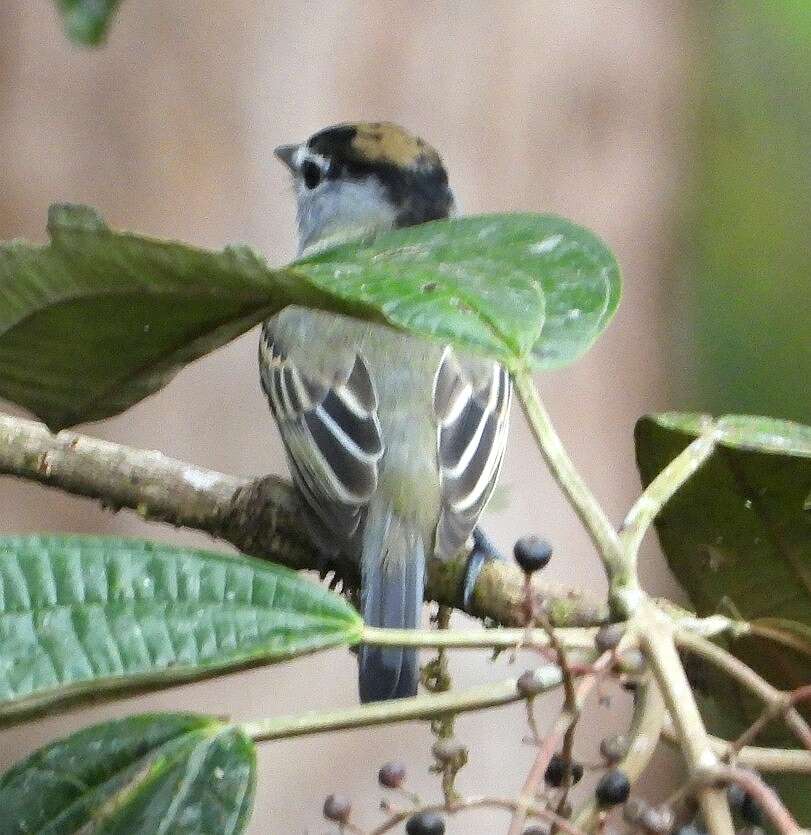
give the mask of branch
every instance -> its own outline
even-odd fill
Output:
[[[371,831],[368,835],[383,835],[393,829],[416,813],[429,811],[436,812],[444,812],[450,815],[455,815],[460,812],[483,808],[493,808],[513,812],[517,807],[518,801],[509,797],[486,796],[482,797],[459,798],[449,803],[426,804],[399,811],[391,816],[386,822]],[[545,807],[537,804],[531,804],[527,809],[527,815],[539,818],[572,835],[585,835],[582,831],[573,826],[568,820],[557,815]]]
[[[774,748],[753,746],[747,746],[733,752],[732,743],[714,736],[709,736],[710,744],[721,760],[733,759],[737,763],[752,770],[763,772],[811,774],[811,752],[803,750]],[[662,739],[678,749],[680,743],[671,721],[667,719],[662,731]]]
[[[744,663],[720,647],[694,634],[687,632],[679,632],[676,639],[679,646],[701,657],[725,672],[764,701],[768,707],[769,720],[781,716],[788,727],[807,750],[811,751],[811,728],[794,706],[798,698],[806,698],[802,690],[798,691],[799,697],[791,693],[785,693],[772,685]],[[743,744],[750,741],[747,736]]]
[[[513,373],[514,387],[533,435],[551,473],[564,493],[589,534],[598,552],[609,580],[612,600],[619,616],[624,617],[630,616],[644,596],[639,586],[634,568],[614,527],[576,469],[556,432],[549,416],[544,407],[530,374],[524,370]]]
[[[325,565],[309,541],[297,493],[287,481],[273,477],[248,481],[167,457],[156,451],[137,449],[67,431],[54,435],[42,423],[0,414],[0,472],[92,499],[115,511],[127,507],[145,519],[200,530],[234,545],[240,551],[297,569],[320,570]],[[487,618],[508,626],[523,625],[524,574],[514,564],[492,559],[483,566],[467,612],[476,618]],[[609,618],[606,605],[558,585],[534,585],[535,592],[556,626],[586,626],[604,623]],[[429,563],[427,597],[445,605],[456,606],[466,565],[465,553],[450,561]],[[349,563],[342,565],[350,576],[357,568]]]
[[[620,539],[626,550],[627,558],[633,562],[635,573],[639,548],[648,529],[660,511],[685,482],[698,470],[714,451],[717,431],[711,425],[663,469],[650,483],[628,513],[624,521],[620,534]]]
[[[576,722],[578,714],[600,675],[612,660],[612,654],[606,653],[597,661],[589,672],[581,680],[574,696],[573,712],[564,707],[538,750],[534,761],[528,773],[516,804],[508,831],[508,835],[519,835],[523,828],[530,807],[534,802],[545,772],[553,755],[569,727]]]
[[[771,821],[776,830],[783,835],[787,835],[800,831],[800,827],[780,799],[776,792],[757,775],[744,769],[732,767],[723,767],[716,773],[716,778],[731,783],[737,783],[751,796],[758,806]]]
[[[430,719],[442,716],[506,705],[527,698],[519,690],[515,679],[509,679],[502,682],[438,694],[429,694],[368,704],[331,712],[314,712],[243,723],[239,725],[243,733],[255,741],[267,741],[340,730],[344,730],[405,721]],[[547,665],[535,671],[544,690],[550,690],[562,685],[561,670],[551,665]]]
[[[675,646],[672,622],[652,605],[648,605],[637,615],[641,643],[649,660],[666,705],[672,717],[691,782],[703,782],[707,774],[720,767],[720,761],[711,744]],[[724,789],[706,785],[698,790],[698,800],[707,826],[712,835],[734,835],[734,825]]]
[[[555,628],[551,634],[544,629],[488,629],[444,630],[395,629],[381,628],[364,625],[360,643],[377,646],[406,647],[415,647],[427,649],[533,649],[537,647],[549,647],[554,640],[560,648],[558,652],[568,661],[566,654],[574,651],[592,661],[596,658],[595,640],[597,628]]]

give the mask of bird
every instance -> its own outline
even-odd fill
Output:
[[[262,324],[259,352],[260,380],[282,437],[291,476],[305,509],[309,534],[322,554],[351,559],[360,571],[360,611],[367,625],[386,628],[416,628],[420,625],[428,559],[454,557],[469,541],[496,482],[506,448],[511,398],[510,376],[498,362],[377,324],[329,312],[290,306]],[[298,252],[302,258],[347,241],[371,240],[388,231],[446,218],[455,214],[455,201],[440,154],[423,139],[390,122],[348,122],[322,129],[304,142],[279,146],[274,153],[290,171],[297,206]],[[416,695],[420,673],[416,649],[363,645],[358,654],[361,703]]]

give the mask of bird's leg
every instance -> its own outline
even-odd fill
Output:
[[[468,557],[460,589],[459,603],[462,609],[467,609],[470,603],[477,580],[485,562],[494,559],[505,560],[504,556],[493,544],[481,528],[478,526],[472,531],[473,547]]]

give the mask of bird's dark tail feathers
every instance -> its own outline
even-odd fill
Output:
[[[419,624],[424,591],[425,563],[424,545],[419,531],[411,529],[388,508],[371,507],[365,528],[361,563],[362,581],[361,601],[364,620],[370,626],[389,628],[415,628]],[[419,665],[416,648],[362,646],[359,657],[359,689],[361,703],[416,695],[419,679]]]

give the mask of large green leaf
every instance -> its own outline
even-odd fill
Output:
[[[811,627],[811,515],[805,503],[811,490],[811,427],[771,419],[730,416],[718,419],[721,445],[709,460],[676,494],[656,519],[657,533],[670,566],[700,614],[731,613],[765,627],[763,636],[734,642],[734,652],[778,687],[793,688],[811,681],[807,628]],[[698,435],[709,418],[701,415],[668,414],[643,418],[636,426],[637,458],[643,482],[647,484]],[[715,731],[733,739],[757,715],[761,706],[731,685],[730,680],[713,677],[705,703]],[[786,800],[803,824],[811,826],[811,800],[805,778],[787,778],[777,781]],[[788,742],[783,735],[771,738],[777,744]],[[779,634],[767,635],[769,628]]]
[[[49,220],[50,244],[39,248],[19,241],[0,246],[0,395],[33,411],[54,428],[116,414],[165,385],[182,366],[221,345],[287,305],[298,304],[378,320],[423,336],[452,341],[464,349],[484,352],[508,364],[547,367],[569,362],[586,350],[614,314],[619,294],[619,274],[612,255],[594,235],[559,218],[531,215],[497,215],[440,221],[384,235],[370,246],[344,245],[281,269],[269,269],[263,259],[247,247],[228,248],[219,253],[109,230],[91,209],[54,207]],[[550,314],[544,319],[544,297]]]
[[[291,301],[308,302],[307,296],[289,273],[269,271],[261,259],[245,247],[215,254],[177,244],[111,232],[91,209],[53,206],[49,218],[50,245],[40,248],[16,241],[0,247],[0,395],[35,412],[53,428],[114,415],[165,385],[183,365],[225,343]]]
[[[61,835],[80,832],[116,835],[233,835],[244,830],[252,808],[255,779],[255,747],[238,729],[211,718],[184,714],[149,714],[98,724],[41,748],[0,777],[0,835]]]
[[[776,617],[811,625],[811,515],[804,505],[811,488],[811,427],[765,418],[735,417],[719,418],[722,445],[700,471],[675,495],[657,518],[657,531],[672,569],[702,614],[716,611],[731,603],[746,619]],[[643,482],[647,483],[700,433],[703,416],[667,414],[643,418],[636,426],[637,458]]]
[[[360,617],[341,597],[289,570],[245,556],[229,556],[141,541],[97,537],[15,536],[0,538],[0,723],[11,723],[55,704],[99,698],[109,693],[169,686],[184,681],[208,677],[252,665],[276,661],[328,647],[357,643],[363,625]]]
[[[355,246],[340,247],[298,264],[320,287],[380,309],[391,324],[464,344],[486,352],[511,365],[517,362],[546,369],[569,363],[585,352],[607,325],[617,308],[620,294],[619,268],[609,249],[590,231],[555,216],[517,214],[484,216],[432,223],[393,232],[359,251]]]
[[[66,32],[71,39],[81,44],[94,46],[104,42],[109,26],[121,0],[56,0],[57,7],[62,15]]]

